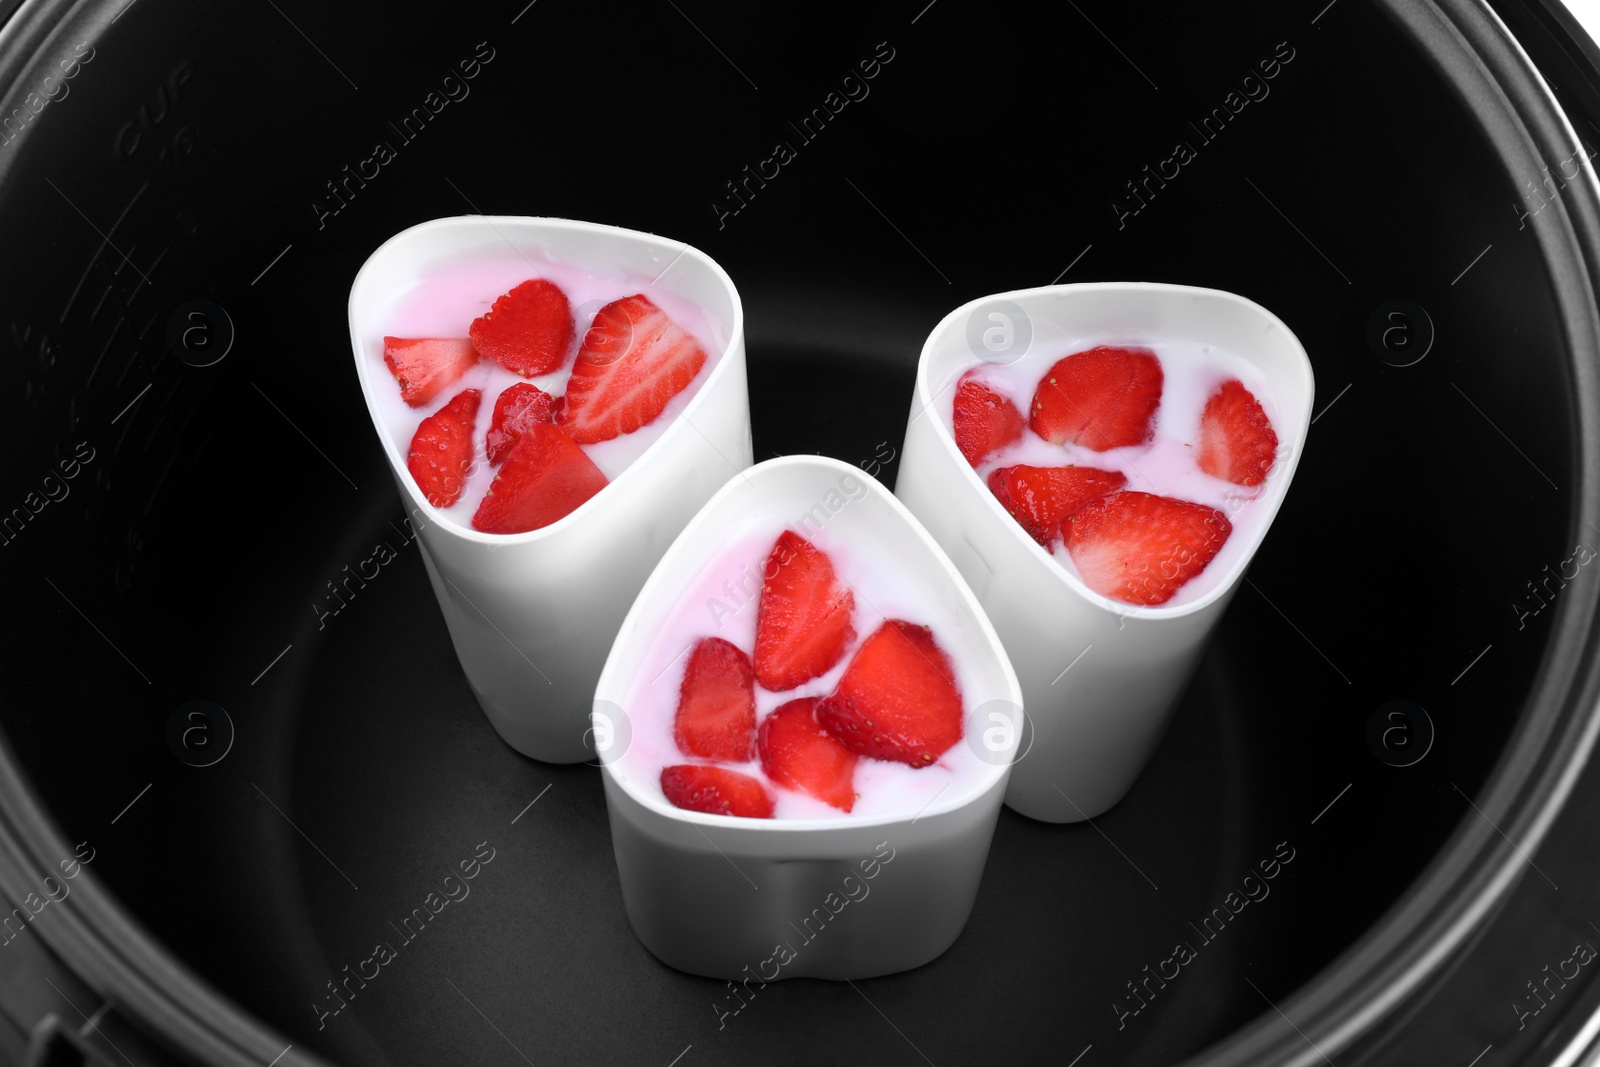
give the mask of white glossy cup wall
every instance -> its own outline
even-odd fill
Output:
[[[625,745],[601,746],[602,772],[624,902],[632,926],[646,947],[667,965],[695,974],[742,981],[749,972],[767,981],[799,976],[852,980],[911,969],[937,957],[955,941],[970,915],[1021,732],[1014,729],[1000,733],[969,783],[936,795],[923,810],[882,816],[821,819],[758,819],[711,815],[675,808],[661,793],[658,770],[629,763]],[[732,479],[690,523],[651,576],[620,630],[595,694],[596,717],[626,715],[630,686],[666,619],[698,575],[721,558],[730,540],[759,520],[775,531],[854,477],[865,490],[830,518],[828,529],[848,541],[875,537],[955,606],[955,632],[939,634],[941,645],[965,665],[964,744],[996,726],[984,713],[997,706],[1020,709],[1021,694],[997,636],[948,558],[896,498],[864,472],[827,457],[795,456],[767,461]],[[794,959],[770,963],[779,944],[793,949]]]
[[[376,422],[375,391],[398,388],[382,361],[382,340],[394,295],[430,267],[480,253],[504,257],[508,245],[533,258],[623,272],[696,304],[726,330],[727,343],[696,394],[685,402],[660,438],[602,491],[555,524],[512,536],[481,533],[430,506],[407,468],[406,453],[380,425],[379,436],[419,539],[426,568],[467,680],[492,725],[506,742],[525,755],[552,763],[578,762],[592,757],[589,714],[596,682],[621,621],[655,563],[684,526],[730,475],[752,463],[742,306],[732,281],[709,256],[676,241],[614,227],[558,219],[468,216],[430,221],[403,231],[375,251],[358,274],[350,295],[351,336],[361,387]]]
[[[955,562],[999,633],[1021,684],[1033,743],[1011,775],[1005,803],[1023,815],[1049,822],[1075,822],[1094,817],[1120,801],[1142,770],[1162,735],[1213,629],[1231,599],[1293,478],[1311,418],[1314,384],[1310,362],[1298,340],[1277,316],[1247,299],[1221,291],[1155,283],[1087,283],[1009,292],[973,301],[947,315],[924,343],[895,491]],[[1207,594],[1178,606],[1137,607],[1095,593],[1047,553],[1009,516],[956,446],[946,420],[960,370],[987,356],[972,340],[988,323],[986,312],[1003,300],[1027,317],[1030,350],[1068,353],[1096,344],[1179,338],[1211,344],[1245,359],[1263,372],[1276,403],[1279,452],[1261,497],[1250,506],[1267,512]],[[1012,339],[1021,323],[999,324]]]

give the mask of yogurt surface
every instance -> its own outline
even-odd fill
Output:
[[[1119,334],[1091,336],[1030,352],[1013,363],[1002,365],[975,360],[961,366],[939,387],[934,408],[946,433],[954,439],[953,402],[958,384],[965,374],[1013,402],[1025,421],[1038,383],[1060,358],[1101,345],[1140,347],[1154,351],[1163,369],[1162,397],[1154,421],[1154,434],[1150,443],[1098,452],[1075,444],[1052,445],[1025,427],[1020,440],[987,456],[975,470],[984,485],[993,469],[1021,464],[1043,467],[1074,465],[1119,472],[1128,480],[1123,490],[1145,492],[1207,505],[1223,511],[1235,528],[1210,564],[1162,605],[1136,607],[1142,613],[1180,606],[1208,594],[1251,544],[1268,511],[1255,505],[1279,489],[1279,473],[1285,468],[1282,421],[1265,375],[1251,362],[1215,346],[1182,339]],[[1247,488],[1202,472],[1197,465],[1201,417],[1207,400],[1228,379],[1238,379],[1260,403],[1280,438],[1278,457],[1264,482]],[[1057,562],[1075,576],[1079,575],[1063,543],[1058,542],[1051,553]]]
[[[386,323],[382,334],[369,340],[367,349],[377,384],[374,398],[380,429],[404,457],[419,423],[466,389],[479,389],[482,393],[474,431],[474,459],[459,500],[438,512],[467,529],[497,470],[487,463],[485,439],[500,392],[524,380],[555,397],[564,394],[573,359],[596,312],[613,300],[642,293],[699,343],[708,358],[697,375],[656,420],[634,432],[607,441],[579,446],[611,481],[653,445],[702,386],[720,360],[728,342],[728,327],[693,303],[651,284],[650,278],[600,266],[558,263],[507,248],[436,265],[393,293],[379,320]],[[560,371],[528,379],[484,357],[424,406],[413,408],[401,397],[400,388],[383,359],[383,335],[404,338],[466,338],[473,321],[488,311],[496,299],[525,280],[544,277],[565,292],[573,312],[574,338]]]
[[[660,771],[669,765],[711,762],[682,754],[674,741],[673,728],[682,680],[692,646],[702,637],[720,637],[753,654],[762,574],[774,543],[784,527],[799,533],[831,557],[837,578],[854,592],[854,638],[842,659],[830,671],[794,689],[778,693],[754,686],[758,726],[772,710],[795,699],[829,696],[863,640],[890,617],[928,626],[948,657],[962,695],[964,735],[928,767],[917,767],[860,756],[853,779],[857,797],[852,812],[844,812],[808,795],[778,785],[766,777],[758,760],[715,764],[760,779],[774,795],[776,819],[830,819],[915,814],[937,799],[954,800],[982,788],[993,772],[972,749],[974,679],[963,648],[956,645],[958,606],[931,594],[912,566],[882,546],[843,536],[839,528],[802,522],[810,502],[796,502],[786,523],[778,506],[764,508],[727,531],[722,554],[689,578],[652,641],[629,686],[625,709],[633,734],[620,768],[644,788],[659,788]]]

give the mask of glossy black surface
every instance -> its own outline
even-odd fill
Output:
[[[1508,173],[1454,91],[1375,4],[1320,5],[1001,11],[944,0],[926,9],[774,6],[759,18],[670,3],[620,14],[549,2],[442,15],[339,6],[245,6],[219,25],[204,5],[136,6],[92,36],[94,55],[19,142],[0,147],[3,330],[0,506],[20,505],[82,440],[95,458],[0,550],[6,735],[66,835],[98,846],[93,867],[156,939],[302,1050],[353,1063],[566,1062],[619,1058],[714,1063],[1012,1059],[1163,1065],[1196,1052],[1266,1011],[1353,943],[1406,888],[1464,816],[1518,717],[1550,625],[1525,586],[1574,556],[1567,530],[1575,427],[1567,356],[1539,251],[1515,206],[1532,174]],[[719,1030],[726,987],[662,967],[635,940],[622,911],[597,771],[529,762],[499,743],[467,690],[416,552],[391,528],[402,512],[350,366],[344,302],[355,271],[378,242],[415,221],[471,211],[575,217],[659,232],[699,246],[729,270],[745,301],[756,456],[817,451],[864,464],[900,443],[921,339],[951,307],[985,293],[1064,280],[1150,279],[1233,289],[1283,316],[1313,357],[1320,413],[1287,501],[1146,775],[1096,826],[1047,826],[1004,813],[971,924],[950,953],[917,972],[850,985],[801,980],[770,986]],[[315,1003],[483,840],[497,851],[471,889],[319,1031]],[[185,766],[165,742],[170,713],[191,698],[225,706],[238,737],[214,767]],[[1370,313],[1394,298],[1425,307],[1438,336],[1420,364],[1389,367],[1365,343]],[[1368,716],[1393,698],[1424,706],[1438,733],[1422,762],[1396,769],[1368,749]],[[192,299],[224,307],[238,336],[225,359],[196,369],[167,351],[170,315]],[[1283,841],[1295,858],[1212,944],[1191,929]],[[389,128],[485,41],[493,56],[410,144]],[[789,128],[865,58],[893,56],[810,144]],[[1291,58],[1210,144],[1187,128],[1274,54]],[[388,540],[400,557],[318,629],[324,585]],[[1182,138],[1198,152],[1135,216],[1123,188]],[[1127,987],[1181,940],[1198,954],[1138,1015]],[[796,153],[735,215],[723,186],[782,142]],[[382,140],[397,153],[334,214],[325,188]]]

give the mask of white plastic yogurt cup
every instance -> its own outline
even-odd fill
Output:
[[[786,977],[862,978],[905,970],[933,960],[956,940],[970,913],[1020,737],[1021,692],[998,638],[959,574],[931,537],[888,490],[860,470],[826,457],[794,456],[764,462],[731,479],[690,523],[661,560],[621,627],[595,694],[594,712],[613,841],[626,910],[640,941],[662,961],[683,971],[732,980],[766,982]],[[655,675],[675,693],[680,677],[659,664],[663,628],[685,622],[680,606],[725,569],[730,549],[785,526],[829,548],[873,544],[893,573],[856,587],[858,634],[880,614],[893,618],[909,605],[932,605],[930,623],[962,686],[963,736],[950,750],[959,773],[944,776],[949,786],[928,797],[908,792],[904,804],[861,804],[865,812],[808,815],[800,806],[787,817],[759,819],[699,813],[672,806],[660,786],[659,723],[640,721],[640,715],[671,714],[672,700],[638,703],[641,676]],[[895,582],[915,582],[897,602]],[[876,611],[863,612],[862,596],[877,599]]]
[[[999,633],[1022,685],[1030,742],[1010,779],[1005,803],[1022,814],[1051,823],[1092,819],[1122,798],[1148,761],[1204,648],[1281,504],[1296,469],[1311,418],[1314,384],[1310,361],[1298,340],[1277,316],[1247,299],[1222,291],[1156,283],[1087,283],[1009,292],[973,301],[946,315],[924,344],[895,492],[953,559]],[[1265,482],[1251,490],[1215,482],[1208,492],[1193,484],[1166,492],[1223,509],[1235,524],[1232,533],[1212,563],[1164,605],[1138,606],[1099,594],[1086,586],[1066,560],[1054,558],[1010,516],[955,444],[949,409],[964,369],[1039,360],[1040,369],[1069,354],[1103,344],[1172,348],[1185,362],[1212,346],[1222,370],[1235,360],[1247,364],[1246,386],[1261,390],[1279,442],[1275,463]],[[1008,462],[1044,463],[1052,447],[1036,441]],[[1055,449],[1055,464],[1095,464],[1093,456]],[[1203,405],[1205,397],[1184,374],[1187,403]],[[1128,490],[1153,490],[1130,466]],[[1170,457],[1154,456],[1145,474],[1171,467]],[[1173,418],[1164,397],[1160,419]],[[1028,395],[1016,404],[1026,418]],[[1198,424],[1199,406],[1188,417]]]
[[[592,757],[589,714],[596,680],[621,620],[654,564],[690,518],[729,476],[751,465],[752,455],[741,301],[729,276],[705,254],[680,242],[615,227],[567,220],[500,216],[467,216],[427,221],[395,235],[372,254],[354,280],[349,303],[352,347],[363,394],[421,546],[425,564],[468,682],[497,733],[519,753],[550,762],[578,762]],[[540,277],[542,264],[571,265],[590,275],[616,279],[618,297],[640,291],[662,293],[670,315],[674,299],[703,312],[707,364],[653,425],[601,445],[619,462],[596,458],[611,479],[605,488],[563,518],[540,529],[514,534],[487,534],[470,527],[471,510],[482,488],[469,478],[466,504],[443,510],[430,505],[407,467],[409,434],[395,432],[399,387],[383,361],[383,337],[427,319],[405,304],[430,299],[417,282],[480,259],[503,262],[510,253],[528,262],[526,277]],[[436,408],[459,390],[480,384],[463,377],[428,405]],[[496,398],[487,390],[480,403],[478,442]],[[439,335],[466,337],[472,314]],[[652,437],[641,452],[625,439],[640,434]],[[576,318],[592,312],[581,299],[572,299]],[[586,319],[573,323],[580,339],[589,324]],[[467,377],[498,371],[474,367]]]

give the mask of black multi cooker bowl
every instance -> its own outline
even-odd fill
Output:
[[[1554,4],[1348,0],[1196,5],[771,4],[761,9],[668,0],[623,9],[553,0],[476,6],[32,0],[0,6],[0,349],[0,601],[5,607],[0,718],[0,1050],[7,1061],[53,1064],[821,1063],[1570,1064],[1595,1056],[1600,893],[1595,635],[1600,543],[1600,208],[1591,161],[1600,143],[1595,47]],[[724,984],[667,969],[633,937],[622,908],[598,771],[526,760],[498,740],[467,689],[417,553],[405,549],[333,617],[320,612],[329,584],[395,534],[402,509],[357,389],[344,320],[350,280],[379,242],[422,219],[475,212],[573,217],[666,234],[702,248],[729,270],[745,301],[755,454],[828,453],[892,481],[920,342],[948,309],[983,294],[1059,281],[1150,279],[1235,290],[1282,316],[1314,360],[1319,406],[1295,485],[1147,771],[1124,801],[1091,824],[1047,825],[1003,812],[972,920],[953,949],[917,971],[851,984],[795,979],[724,1018]],[[495,856],[460,899],[370,982],[349,979],[377,939],[482,847]],[[1262,859],[1282,862],[1269,894],[1198,932]],[[1180,940],[1196,949],[1176,980],[1149,981]]]

